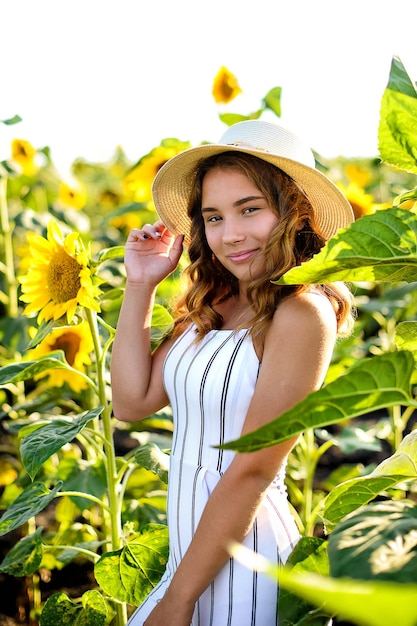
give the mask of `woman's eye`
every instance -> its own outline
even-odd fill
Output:
[[[243,213],[245,214],[252,213],[260,209],[258,208],[260,207],[248,207],[244,209]]]
[[[220,216],[213,215],[215,216],[212,216],[207,219],[207,223],[213,223],[219,221],[221,219]]]

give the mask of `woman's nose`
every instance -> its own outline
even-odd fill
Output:
[[[224,243],[228,243],[230,244],[237,243],[243,240],[245,236],[237,221],[235,220],[225,220],[224,225],[223,235],[223,239]]]

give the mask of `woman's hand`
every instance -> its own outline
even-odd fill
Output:
[[[169,599],[170,591],[169,588],[166,594],[156,606],[145,621],[143,626],[190,626],[194,609],[194,605],[188,606],[184,603],[180,603],[174,600],[171,602]]]
[[[154,225],[146,224],[140,229],[132,229],[128,237],[125,248],[125,263],[128,281],[132,283],[143,283],[157,285],[165,278],[175,270],[181,256],[183,248],[182,243],[182,236],[174,237],[161,221],[157,221]]]

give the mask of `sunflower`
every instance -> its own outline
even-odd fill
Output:
[[[89,325],[85,320],[78,325],[55,328],[33,349],[28,352],[27,357],[31,360],[47,354],[56,350],[62,350],[69,365],[80,372],[85,373],[86,367],[91,364],[91,359],[90,355],[94,348],[93,340],[91,334]],[[34,378],[39,379],[49,375],[48,383],[55,387],[60,387],[67,383],[76,393],[87,387],[87,381],[75,372],[70,371],[63,369],[52,369],[44,371]]]
[[[93,276],[89,265],[90,256],[77,232],[71,233],[64,237],[57,223],[53,219],[48,223],[47,238],[29,232],[27,236],[29,247],[29,267],[26,275],[18,277],[22,287],[21,300],[27,304],[24,313],[28,315],[38,312],[38,323],[52,319],[56,320],[66,314],[68,323],[72,321],[78,305],[91,309],[98,312],[100,308],[96,299],[100,293],[99,288],[93,284]]]
[[[345,174],[349,182],[355,184],[359,187],[365,187],[370,184],[371,180],[371,172],[369,167],[362,167],[355,163],[347,163],[344,169]]]
[[[65,183],[61,181],[59,189],[58,201],[62,203],[63,205],[73,207],[79,210],[85,206],[87,197],[86,196],[86,191],[81,188],[76,189],[71,187]]]
[[[219,70],[214,79],[212,90],[213,97],[216,103],[226,104],[230,102],[238,95],[242,92],[235,75],[230,72],[224,65]]]
[[[376,203],[372,194],[366,193],[363,188],[354,183],[349,183],[349,185],[338,184],[338,186],[345,195],[351,206],[356,220],[365,215],[374,213],[378,210],[389,208],[391,205],[388,203]]]
[[[184,142],[174,139],[166,139],[162,141],[161,145],[155,148],[149,153],[140,159],[138,163],[132,168],[125,178],[123,182],[125,193],[133,200],[137,202],[146,202],[151,200],[151,189],[152,183],[158,171],[169,159],[190,146],[189,142]]]
[[[35,162],[37,152],[30,142],[20,139],[14,139],[11,145],[12,159],[21,167],[23,175],[32,176],[39,171],[39,166]]]

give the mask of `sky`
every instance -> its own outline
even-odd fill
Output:
[[[16,126],[0,125],[0,161],[8,157],[12,138],[28,139],[36,148],[50,147],[52,159],[63,178],[68,177],[71,163],[79,157],[91,162],[108,162],[120,145],[132,163],[170,136],[196,145],[202,141],[217,141],[227,127],[218,119],[221,112],[251,113],[259,107],[263,97],[273,87],[282,87],[282,114],[279,119],[271,114],[262,117],[290,128],[322,156],[378,156],[377,133],[381,98],[387,84],[392,58],[399,56],[413,81],[417,81],[417,45],[416,40],[417,2],[413,0],[212,0],[205,2],[197,0],[0,0],[0,121],[19,115],[24,120]],[[216,105],[211,93],[214,76],[223,64],[235,75],[244,93],[226,106]]]

